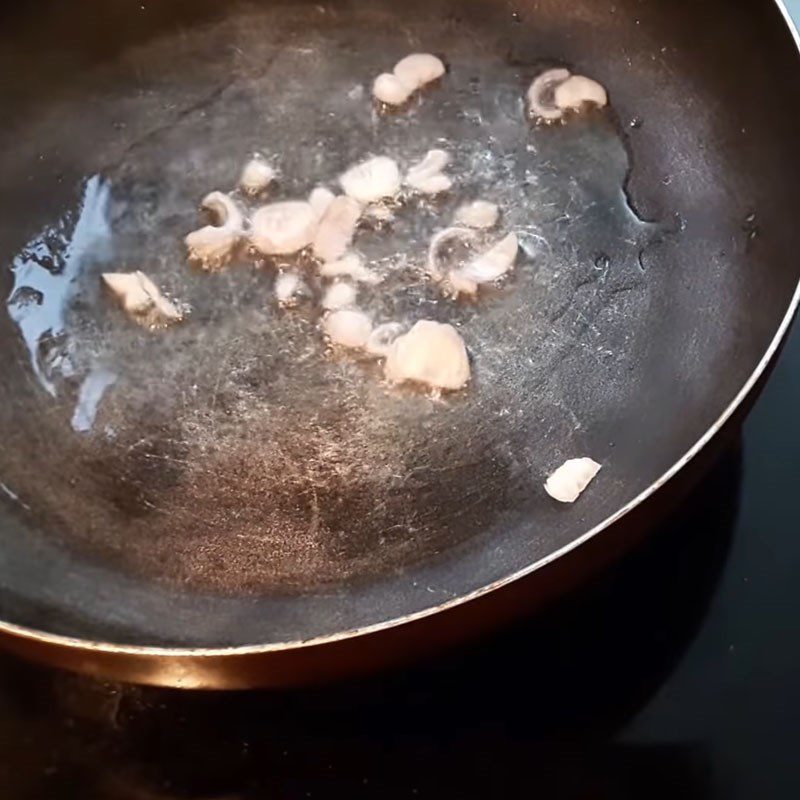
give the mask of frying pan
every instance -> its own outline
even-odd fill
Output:
[[[542,2],[309,3],[85,2],[3,10],[0,92],[5,121],[0,138],[0,250],[4,257],[0,402],[2,517],[0,528],[0,627],[4,644],[25,655],[91,673],[145,682],[200,687],[294,684],[384,666],[486,629],[568,587],[640,537],[701,473],[726,429],[739,423],[766,375],[798,305],[800,172],[790,150],[800,138],[800,79],[795,32],[781,6],[771,2]],[[246,258],[213,275],[189,268],[180,240],[199,223],[196,204],[210,189],[231,189],[249,151],[264,150],[280,167],[279,195],[297,198],[371,152],[409,163],[435,145],[451,149],[457,190],[431,203],[408,198],[389,229],[363,230],[356,243],[387,275],[358,299],[376,318],[443,320],[459,326],[470,353],[474,378],[466,390],[438,400],[412,388],[383,386],[378,364],[326,348],[312,303],[283,311],[270,299],[276,265]],[[419,275],[426,242],[464,199],[481,196],[500,203],[503,227],[517,231],[523,247],[513,276],[472,303],[449,301]],[[612,106],[556,126],[530,126],[521,100],[530,81],[544,68],[564,64],[608,86]],[[160,333],[137,329],[100,291],[101,272],[138,268],[192,308],[184,324]],[[409,51],[438,52],[449,66],[445,78],[397,114],[382,114],[369,100],[370,81]],[[567,458],[583,454],[603,463],[599,476],[574,506],[557,505],[541,489],[546,475]]]

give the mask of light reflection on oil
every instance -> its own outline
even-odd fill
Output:
[[[118,377],[116,373],[104,366],[97,366],[90,371],[81,384],[78,400],[71,421],[72,428],[77,432],[82,433],[90,431],[94,423],[99,404],[106,390],[113,385]]]
[[[57,392],[54,376],[57,372],[66,378],[74,372],[65,340],[65,314],[74,290],[75,279],[88,259],[97,260],[110,256],[111,232],[108,216],[110,183],[96,174],[85,181],[81,199],[76,210],[67,212],[56,224],[47,227],[25,246],[13,262],[14,283],[7,304],[9,314],[19,328],[27,348],[33,370],[43,388],[55,397]]]

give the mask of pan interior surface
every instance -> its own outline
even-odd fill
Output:
[[[0,52],[31,85],[19,86],[5,69],[0,94],[12,123],[0,134],[0,251],[4,261],[0,403],[0,618],[46,632],[133,645],[223,647],[296,641],[384,622],[472,593],[553,554],[622,508],[675,463],[722,413],[759,363],[784,315],[798,280],[800,233],[789,221],[800,183],[787,155],[797,138],[800,85],[796,50],[775,6],[761,2],[682,9],[668,3],[423,4],[286,4],[166,4],[136,13],[86,1],[69,17],[9,18]],[[279,309],[272,298],[276,264],[236,263],[214,274],[189,268],[181,239],[201,224],[196,205],[207,191],[232,189],[250,152],[267,152],[281,170],[273,200],[303,197],[367,155],[388,154],[406,166],[437,146],[451,151],[455,189],[442,199],[404,202],[389,229],[361,231],[357,247],[387,275],[378,287],[362,287],[359,302],[377,321],[435,319],[457,325],[469,348],[474,378],[467,389],[438,401],[412,389],[387,389],[377,363],[328,349],[314,308]],[[481,196],[502,207],[501,229],[517,231],[522,246],[514,273],[475,303],[447,301],[423,273],[427,243],[463,202]],[[538,71],[562,63],[608,86],[612,108],[556,126],[533,127],[525,117],[524,92]],[[109,303],[100,288],[101,272],[141,269],[192,309],[184,324],[155,334],[137,328]],[[449,66],[445,77],[397,114],[380,113],[370,100],[371,81],[405,54],[422,50],[439,54]],[[585,455],[603,463],[602,473],[576,506],[560,507],[541,490],[547,474],[567,458]],[[758,40],[758,67],[740,57]],[[763,89],[780,80],[782,95]]]

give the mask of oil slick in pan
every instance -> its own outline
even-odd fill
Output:
[[[82,433],[90,431],[94,423],[99,404],[107,388],[113,385],[118,377],[116,373],[104,366],[99,366],[92,369],[83,381],[80,388],[78,400],[71,421],[72,428],[77,432]]]
[[[88,258],[97,261],[109,256],[111,248],[111,229],[108,217],[111,184],[96,175],[86,180],[76,209],[67,212],[53,225],[47,227],[24,247],[12,262],[14,281],[7,303],[8,313],[18,327],[28,352],[33,371],[42,387],[55,398],[58,394],[56,376],[71,377],[75,373],[66,336],[67,327],[66,314],[75,290],[75,281]],[[78,401],[72,420],[73,429],[80,432],[89,431],[103,393],[117,378],[110,370],[100,367],[90,371],[80,388]]]

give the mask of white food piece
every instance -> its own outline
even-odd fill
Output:
[[[433,149],[428,152],[424,158],[409,169],[405,177],[405,183],[418,191],[427,194],[436,194],[450,189],[453,181],[447,176],[442,174],[442,170],[446,167],[450,160],[450,156],[446,151],[439,149]]]
[[[345,194],[334,199],[330,204],[320,221],[312,242],[312,249],[315,256],[325,262],[337,260],[346,253],[352,241],[362,210],[360,204]]]
[[[333,192],[324,187],[317,187],[309,194],[309,203],[318,219],[322,218],[329,207],[336,197]]]
[[[431,54],[423,53],[414,53],[403,58],[395,66],[393,72],[401,84],[407,87],[412,91],[438,79],[445,73],[445,66],[439,58]]]
[[[454,220],[455,224],[477,229],[488,229],[492,227],[496,224],[499,217],[499,209],[497,205],[487,201],[477,200],[470,203],[460,206],[455,213]]]
[[[450,163],[450,155],[445,150],[439,149],[433,149],[428,151],[424,158],[410,167],[407,173],[406,180],[409,184],[416,179],[441,172]]]
[[[164,327],[179,321],[184,317],[181,311],[170,301],[164,297],[156,285],[141,270],[130,273],[102,273],[102,279],[126,313],[139,324],[149,328]]]
[[[252,219],[251,242],[264,255],[288,255],[299,251],[311,244],[317,225],[318,220],[310,203],[303,201],[287,201],[267,205],[257,210]]]
[[[571,503],[576,500],[601,469],[601,465],[590,458],[584,457],[568,460],[551,474],[544,485],[546,492],[557,501],[564,503]]]
[[[208,225],[187,235],[185,241],[191,260],[199,262],[205,269],[212,269],[223,265],[229,260],[243,235],[244,221],[242,214],[232,199],[222,192],[214,191],[207,195],[201,203],[201,207],[212,213],[218,221],[218,225]]]
[[[322,264],[319,270],[319,274],[323,277],[349,277],[358,282],[373,284],[380,282],[380,277],[374,272],[364,265],[363,259],[357,254],[353,253],[348,253],[338,260]]]
[[[276,297],[280,305],[290,305],[295,302],[297,296],[304,288],[303,281],[297,273],[289,271],[280,273],[275,280],[274,288]]]
[[[465,276],[458,270],[453,270],[448,274],[447,281],[453,293],[456,297],[461,294],[473,296],[477,294],[478,290],[478,283]]]
[[[322,299],[322,307],[328,310],[335,310],[347,308],[354,305],[357,297],[357,290],[353,285],[345,282],[334,282],[326,291]]]
[[[413,92],[414,89],[403,84],[394,74],[388,73],[383,73],[375,79],[373,86],[373,96],[379,101],[388,105],[399,106],[404,104]]]
[[[260,155],[255,155],[245,166],[241,174],[239,184],[242,190],[248,194],[253,195],[257,195],[265,191],[270,184],[275,180],[276,173],[273,167]]]
[[[385,156],[378,156],[360,163],[352,167],[339,178],[340,185],[346,194],[358,202],[364,204],[395,196],[400,189],[401,181],[398,165],[393,159]]]
[[[368,316],[360,311],[352,309],[334,310],[323,319],[323,328],[332,343],[350,348],[361,348],[366,345],[372,330],[372,325]]]
[[[563,110],[572,109],[579,110],[586,104],[593,104],[599,107],[605,107],[609,101],[605,88],[598,82],[581,75],[573,75],[556,87],[554,94],[554,100],[559,109]]]
[[[493,281],[499,278],[512,268],[519,248],[518,238],[514,233],[510,233],[486,251],[467,263],[458,271],[459,277],[479,284]]]
[[[421,180],[415,184],[413,188],[424,194],[433,195],[442,193],[448,191],[452,186],[453,181],[449,176],[442,174],[436,174]]]
[[[475,232],[468,228],[453,226],[444,229],[438,232],[432,237],[428,251],[426,268],[428,273],[434,278],[438,280],[443,277],[443,271],[439,262],[439,254],[442,247],[448,242],[454,239],[460,239],[467,243],[471,243],[475,241],[477,237]]]
[[[445,67],[442,61],[432,54],[420,53],[414,53],[402,59],[396,64],[392,73],[383,73],[377,77],[373,84],[373,94],[376,99],[389,105],[399,106],[404,104],[413,93],[427,84],[440,78],[445,72]]]
[[[563,115],[563,108],[556,103],[554,95],[559,86],[571,77],[570,71],[564,68],[555,68],[545,71],[535,78],[527,92],[527,96],[530,116],[549,121],[560,119]]]
[[[416,323],[408,333],[398,337],[389,349],[383,371],[388,381],[395,383],[413,381],[425,384],[435,389],[458,390],[470,380],[470,365],[463,339],[452,325],[422,319]]]
[[[405,328],[401,323],[393,322],[386,322],[374,328],[367,341],[365,348],[371,354],[381,357],[387,356],[395,340],[404,332]]]

